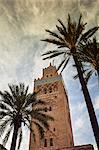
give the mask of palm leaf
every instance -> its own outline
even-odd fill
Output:
[[[50,116],[46,114],[39,112],[35,110],[32,110],[31,113],[32,118],[37,119],[40,121],[44,121],[46,124],[46,121],[50,121],[48,120],[53,121],[54,120],[53,117]]]
[[[8,86],[10,90],[13,97],[14,98],[16,98],[15,86],[12,84],[13,85],[8,84]]]
[[[55,53],[47,57],[43,58],[43,60],[50,59],[60,55],[64,54],[64,52],[58,52],[56,53]]]
[[[46,110],[50,110],[46,107],[42,108],[38,108],[34,109],[35,111],[40,112],[44,112],[44,114]]]
[[[40,41],[43,41],[57,45],[63,45],[65,44],[59,41],[60,40],[50,39],[45,39]]]
[[[13,127],[14,126],[10,126],[10,127],[7,132],[3,140],[3,145],[5,146],[9,138],[11,131]]]
[[[59,65],[57,69],[58,70],[61,68],[64,63],[65,63],[66,59],[63,59],[63,60]]]
[[[3,102],[10,106],[10,107],[14,107],[13,106],[12,100],[11,100],[9,95],[8,94],[6,90],[4,93],[0,91],[0,95],[2,99],[2,103]]]
[[[91,69],[86,75],[85,79],[86,83],[87,84],[89,80],[93,73],[93,71]]]
[[[62,28],[57,25],[56,26],[57,29],[61,35],[66,36],[66,33]]]
[[[5,130],[7,126],[11,120],[11,118],[7,118],[9,119],[5,118],[7,119],[2,121],[4,122],[1,122],[0,127],[0,137],[1,137]]]
[[[86,24],[81,23],[82,15],[80,13],[80,15],[77,27],[76,34],[76,41],[78,39],[84,29],[84,28]]]
[[[40,139],[43,139],[44,137],[44,132],[45,132],[43,127],[38,123],[34,121],[33,122],[36,126],[39,132],[38,132],[40,136]]]
[[[52,50],[54,51],[49,51],[41,55],[42,56],[51,54],[59,52],[58,50]]]
[[[46,105],[46,102],[42,100],[39,99],[37,100],[36,101],[32,103],[32,107],[35,107],[41,105]]]
[[[70,56],[65,62],[65,63],[61,71],[62,72],[64,70],[70,59]]]
[[[64,39],[60,36],[54,32],[53,32],[49,30],[44,30],[49,33],[50,33],[50,35],[57,38],[62,41],[64,41]]]
[[[0,103],[0,108],[3,110],[9,111],[10,109],[8,106],[3,103]]]
[[[59,22],[62,26],[65,32],[66,33],[67,33],[66,28],[62,21],[59,19],[58,20]]]
[[[86,40],[90,38],[98,29],[99,27],[94,27],[92,28],[86,32],[82,35],[80,40],[82,41],[82,40],[86,42]]]
[[[36,141],[35,136],[36,136],[33,129],[32,130],[31,125],[28,125],[27,122],[24,121],[24,123],[31,132],[31,134],[34,136],[32,136],[35,142],[35,139]]]

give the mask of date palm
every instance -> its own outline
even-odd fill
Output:
[[[47,59],[53,58],[60,55],[63,55],[64,57],[60,64],[59,63],[58,69],[62,68],[62,72],[68,63],[71,57],[73,58],[78,74],[79,79],[82,87],[82,89],[87,107],[90,118],[91,123],[96,141],[98,147],[99,149],[99,129],[97,120],[93,106],[91,100],[89,92],[87,88],[86,83],[83,76],[83,71],[81,66],[81,62],[79,60],[79,52],[82,45],[86,43],[86,42],[98,29],[98,27],[94,27],[85,32],[85,29],[86,23],[83,23],[82,20],[82,16],[80,15],[78,23],[72,21],[70,15],[68,15],[68,19],[67,26],[65,26],[61,20],[58,20],[58,21],[60,25],[56,25],[57,31],[58,32],[53,32],[49,30],[45,30],[52,36],[46,39],[42,40],[43,41],[50,43],[51,43],[57,46],[57,49],[52,51],[49,51],[43,54],[42,56],[45,56],[44,60]]]
[[[28,85],[26,88],[24,84],[20,83],[19,85],[8,85],[10,92],[6,91],[2,92],[1,90],[0,93],[1,98],[0,103],[0,137],[3,136],[3,145],[5,145],[9,138],[11,131],[13,131],[12,141],[11,145],[10,150],[14,150],[16,149],[16,145],[17,139],[19,136],[18,146],[17,150],[18,148],[19,150],[22,139],[22,125],[26,125],[31,131],[35,141],[35,132],[31,127],[31,119],[32,117],[32,122],[37,127],[41,138],[43,138],[44,134],[44,130],[49,128],[48,120],[52,120],[53,118],[45,114],[45,102],[41,100],[37,100],[36,95],[35,93],[32,94],[28,93]]]
[[[80,58],[83,63],[84,69],[85,67],[84,71],[85,79],[87,83],[88,81],[93,74],[95,74],[98,78],[98,82],[99,80],[99,44],[96,39],[97,38],[93,38],[93,40],[89,40],[86,44],[87,45],[83,45],[81,50],[80,53]]]

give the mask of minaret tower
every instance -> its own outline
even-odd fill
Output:
[[[54,118],[54,121],[51,121],[50,124],[50,131],[46,131],[43,141],[38,138],[38,134],[37,137],[36,142],[33,142],[32,136],[30,133],[30,146],[29,150],[60,150],[63,148],[69,147],[73,147],[74,146],[72,129],[70,116],[70,112],[68,99],[67,94],[65,90],[62,78],[62,75],[58,73],[55,66],[52,66],[50,63],[50,66],[44,69],[43,70],[43,77],[40,79],[34,81],[34,89],[35,91],[39,91],[38,93],[38,97],[43,100],[47,101],[49,105],[47,106],[48,108],[47,112],[45,112]]]

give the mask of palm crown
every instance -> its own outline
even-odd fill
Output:
[[[99,78],[99,44],[96,39],[97,38],[93,38],[93,40],[88,40],[86,44],[87,45],[82,45],[81,51],[80,52],[80,56],[81,62],[83,62],[84,67],[85,65],[84,73],[86,82],[88,81],[92,74],[94,74],[98,76],[98,80]]]
[[[8,139],[12,129],[13,131],[14,129],[13,134],[12,142],[11,146],[11,150],[14,150],[16,146],[17,135],[18,136],[19,136],[18,148],[19,150],[20,146],[22,138],[22,124],[26,125],[32,132],[35,141],[35,132],[31,127],[31,117],[32,119],[32,123],[37,126],[41,139],[44,135],[44,130],[49,128],[48,120],[52,120],[53,118],[45,114],[45,102],[41,100],[37,100],[36,95],[35,93],[31,94],[28,94],[28,85],[25,89],[25,85],[24,84],[21,84],[17,85],[8,85],[10,90],[10,92],[6,91],[2,92],[0,91],[1,100],[0,101],[0,138],[4,133],[5,129],[7,131],[3,140],[3,145],[5,145]]]
[[[78,55],[78,51],[79,52],[82,45],[84,43],[98,30],[98,27],[94,27],[89,30],[88,31],[83,33],[83,31],[85,30],[85,26],[87,24],[82,22],[82,17],[80,14],[79,20],[77,25],[77,23],[72,21],[70,15],[68,15],[68,19],[67,28],[59,18],[58,22],[60,23],[60,26],[56,25],[57,30],[57,34],[56,32],[49,31],[51,30],[46,30],[46,32],[47,32],[54,38],[50,38],[42,40],[43,41],[57,45],[58,50],[49,51],[43,54],[42,56],[46,56],[47,57],[43,58],[44,60],[47,59],[55,57],[63,54],[64,55],[64,59],[63,60],[60,64],[58,68],[59,70],[62,66],[63,67],[62,70],[63,71],[67,64],[70,58],[70,56],[77,55]]]

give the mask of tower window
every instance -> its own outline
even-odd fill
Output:
[[[46,113],[48,109],[46,108],[48,107],[45,107],[45,111]]]
[[[49,93],[52,93],[52,88],[50,86],[49,91]]]
[[[47,92],[47,89],[45,87],[44,89],[44,94],[48,93]]]
[[[49,111],[52,111],[52,107],[49,107]]]
[[[45,139],[44,142],[44,147],[47,147],[47,139]]]
[[[55,131],[55,128],[52,130]]]
[[[50,138],[50,146],[53,146],[53,138]]]

